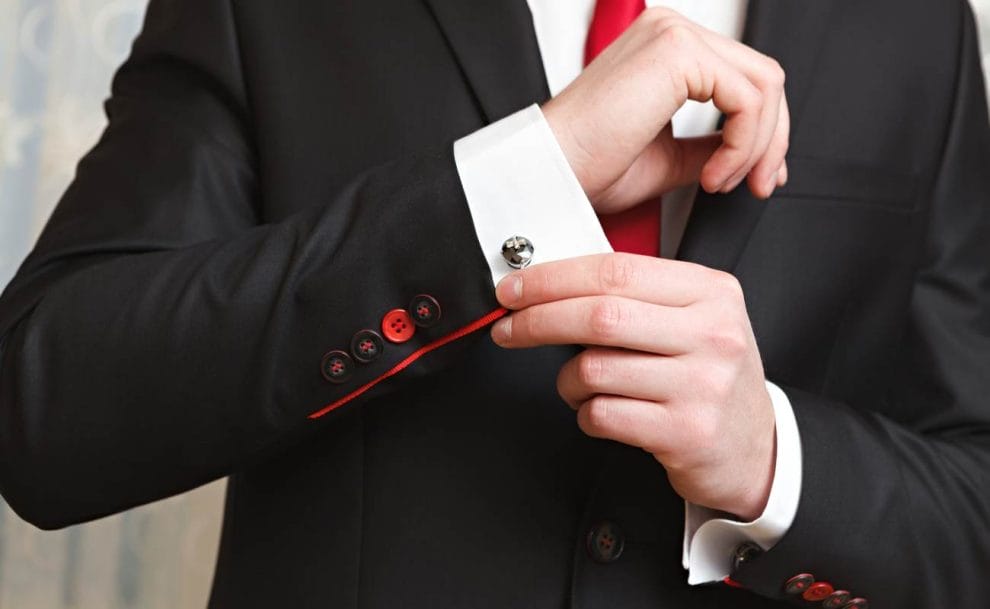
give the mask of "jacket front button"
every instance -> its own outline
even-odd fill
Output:
[[[415,332],[415,326],[412,319],[409,314],[405,309],[394,309],[386,314],[382,319],[381,328],[386,339],[394,343],[402,343],[406,342],[412,338]]]
[[[784,589],[785,593],[793,595],[803,594],[815,581],[814,577],[810,574],[806,573],[802,573],[791,578],[785,582]]]
[[[351,343],[351,351],[355,359],[362,363],[369,363],[381,356],[384,350],[384,342],[381,336],[376,332],[367,329],[357,332],[353,337]]]
[[[827,598],[823,600],[822,605],[823,609],[842,609],[850,599],[851,595],[848,591],[842,590],[838,590],[831,593]]]
[[[411,302],[408,311],[414,323],[419,327],[428,328],[437,324],[441,317],[441,309],[437,300],[432,296],[425,294],[421,294],[414,297]]]
[[[603,564],[615,562],[620,556],[624,547],[624,536],[615,523],[604,521],[592,527],[587,535],[586,548],[590,557],[596,562]]]
[[[351,358],[345,351],[335,350],[324,355],[321,364],[321,373],[326,380],[332,383],[339,384],[344,382],[350,378],[353,373],[354,364]]]

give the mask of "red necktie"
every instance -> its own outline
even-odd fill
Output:
[[[660,198],[642,203],[631,209],[618,213],[600,217],[600,221],[614,250],[652,256],[659,256],[661,216]],[[585,65],[589,63],[610,44],[624,32],[627,27],[646,9],[645,0],[597,0],[596,5],[585,48]]]

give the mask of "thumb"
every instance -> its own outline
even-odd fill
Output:
[[[675,138],[671,137],[665,142],[660,137],[651,144],[651,148],[661,148],[655,154],[662,156],[658,161],[658,166],[664,170],[658,172],[658,196],[676,188],[699,182],[703,169],[709,160],[722,144],[722,137],[720,133],[688,138]]]
[[[674,138],[669,125],[644,149],[624,174],[603,193],[594,203],[597,213],[617,213],[651,199],[657,198],[676,188],[699,182],[703,167],[722,143],[721,134],[716,134],[691,138]]]

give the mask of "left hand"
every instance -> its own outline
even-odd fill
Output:
[[[673,487],[685,500],[752,520],[764,511],[772,484],[775,461],[775,421],[761,360],[748,317],[740,285],[732,275],[690,263],[626,254],[602,254],[537,265],[507,276],[496,288],[499,302],[515,312],[496,323],[490,332],[495,343],[508,349],[560,344],[583,344],[587,349],[562,366],[557,383],[560,396],[578,412],[578,425],[587,435],[621,442],[648,450],[664,466]]]

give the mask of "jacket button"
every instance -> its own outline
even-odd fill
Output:
[[[733,554],[733,571],[737,570],[742,566],[755,559],[763,553],[762,548],[757,544],[749,542],[738,545]]]
[[[510,267],[518,269],[524,268],[532,262],[534,251],[533,245],[527,238],[519,236],[512,236],[503,243],[502,250],[502,256]]]
[[[369,363],[381,356],[384,350],[384,342],[382,337],[376,332],[366,329],[358,332],[353,336],[351,343],[351,351],[354,357],[358,362],[365,363]]]
[[[823,609],[842,609],[852,596],[848,591],[839,590],[831,593],[827,598],[823,600],[822,605]]]
[[[813,602],[822,601],[833,593],[834,589],[832,585],[826,582],[816,582],[808,587],[802,594],[802,598],[807,601]]]
[[[586,541],[586,548],[590,557],[596,562],[603,564],[615,562],[620,556],[624,547],[624,537],[615,523],[604,521],[593,526],[588,533]]]
[[[869,604],[867,600],[863,598],[854,598],[847,602],[843,607],[843,609],[869,609]]]
[[[409,306],[409,313],[414,323],[419,327],[428,328],[437,324],[440,320],[442,311],[438,302],[434,297],[426,294],[421,294],[414,297]]]
[[[415,332],[415,326],[412,319],[407,311],[403,309],[395,309],[386,313],[382,320],[381,327],[385,338],[391,342],[396,343],[402,343],[406,342],[412,338]]]
[[[811,574],[803,573],[791,578],[785,582],[784,589],[785,593],[793,595],[802,594],[816,581]]]
[[[324,355],[321,364],[321,373],[326,380],[332,383],[339,384],[348,380],[352,375],[354,368],[353,360],[345,351],[335,350]]]

